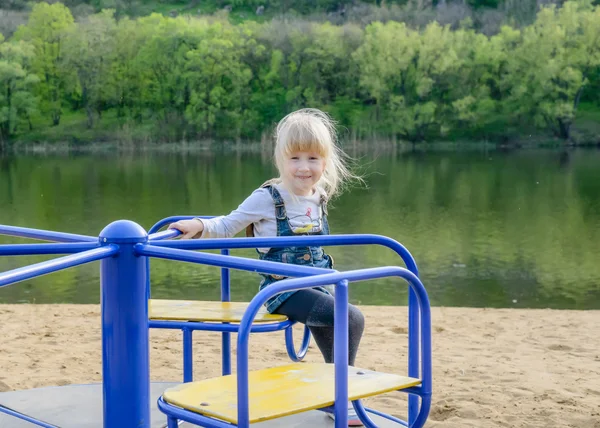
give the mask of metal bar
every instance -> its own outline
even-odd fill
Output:
[[[372,234],[346,234],[344,235],[331,235],[288,237],[246,238],[230,238],[206,239],[153,241],[151,245],[160,247],[197,250],[221,249],[264,248],[278,248],[302,245],[303,246],[339,246],[362,245],[379,245],[387,247],[397,252],[403,260],[407,269],[418,276],[418,269],[415,261],[410,252],[400,243],[388,237]]]
[[[168,217],[162,219],[153,225],[148,231],[149,236],[157,232],[163,227],[168,224],[181,220],[191,219],[195,218],[208,219],[216,217],[214,216],[204,216],[182,215],[177,215]]]
[[[158,409],[164,413],[169,415],[176,419],[188,422],[206,428],[234,428],[237,426],[220,420],[208,417],[177,407],[171,405],[163,400],[163,397],[159,397],[158,402],[157,400]]]
[[[402,426],[407,427],[409,426],[407,422],[398,418],[396,418],[390,415],[374,409],[366,407],[364,407],[364,409],[367,413],[371,413],[389,420],[398,424]]]
[[[107,258],[112,256],[118,252],[118,246],[107,245],[102,247],[42,262],[28,266],[4,272],[0,276],[0,287],[43,275],[89,262]]]
[[[221,301],[225,302],[229,302],[231,298],[230,285],[230,272],[228,268],[224,267],[221,270]],[[229,249],[221,249],[221,255],[225,256],[229,256]]]
[[[231,338],[229,332],[222,332],[222,374],[223,376],[231,374]],[[228,302],[231,300],[230,280],[230,270],[227,268],[221,268],[221,301]],[[225,256],[229,256],[230,252],[228,249],[221,249],[221,255]]]
[[[26,415],[11,409],[0,404],[0,412],[14,417],[20,419],[24,420],[38,426],[45,428],[61,428],[54,425],[38,420]]]
[[[420,428],[424,426],[428,417],[430,411],[431,403],[431,396],[430,395],[422,397],[421,405],[419,411],[418,417],[416,419],[413,423],[414,424],[408,425],[412,428]]]
[[[136,255],[133,247],[138,243],[147,241],[147,235],[143,228],[130,221],[121,220],[109,224],[100,234],[101,242],[119,245],[121,249],[116,257],[103,260],[100,267],[101,279],[102,360],[103,374],[103,428],[126,427],[150,428],[150,417],[149,342],[147,284],[147,258]]]
[[[297,353],[294,344],[293,334],[293,330],[291,326],[285,329],[285,340],[286,348],[288,355],[292,361],[297,362],[302,360],[306,354],[310,343],[311,334],[309,329],[305,324],[301,345]]]
[[[239,329],[239,324],[231,324],[210,322],[176,321],[149,320],[149,328],[172,329],[181,330],[185,328],[196,331],[197,330],[205,331],[222,332],[237,333]],[[273,323],[267,323],[253,324],[251,331],[251,333],[261,333],[279,331],[285,329],[293,324],[290,320]]]
[[[54,243],[32,244],[10,244],[0,245],[0,256],[38,255],[51,254],[71,254],[96,248],[100,246],[99,242],[94,243],[90,242],[88,243]]]
[[[183,328],[183,363],[184,383],[193,381],[193,344],[192,340],[193,336],[193,330],[188,328]]]
[[[354,408],[362,423],[364,424],[365,428],[378,428],[377,426],[371,419],[365,410],[360,400],[356,400],[352,402]]]
[[[178,423],[176,418],[172,417],[169,416],[167,422],[167,428],[178,428]]]
[[[334,312],[334,359],[335,381],[335,400],[334,404],[335,424],[335,428],[348,428],[348,366],[349,362],[348,349],[348,280],[343,280],[335,284],[335,289]]]
[[[421,353],[419,339],[420,335],[419,322],[419,310],[414,291],[410,288],[408,298],[408,377],[420,378],[419,373],[419,363]],[[420,406],[419,399],[417,396],[411,394],[408,398],[408,423],[412,427],[418,415]]]
[[[198,263],[221,267],[226,267],[254,272],[258,272],[276,274],[286,276],[302,276],[317,275],[335,271],[331,269],[321,268],[267,261],[231,256],[225,256],[217,254],[194,252],[179,249],[158,247],[153,244],[150,245],[139,244],[135,246],[135,253],[142,255],[174,260]]]
[[[421,363],[421,391],[424,396],[419,414],[413,426],[418,427],[423,426],[429,412],[432,377],[431,348],[431,326],[430,305],[427,293],[419,278],[413,273],[406,269],[398,267],[380,267],[352,271],[331,273],[314,276],[307,278],[297,278],[281,280],[258,292],[251,301],[241,320],[237,342],[237,381],[238,403],[238,421],[243,428],[248,428],[248,364],[249,350],[248,341],[252,322],[262,305],[272,296],[282,292],[336,283],[345,280],[352,282],[393,276],[397,276],[406,280],[411,288],[415,293],[420,312],[422,358]]]
[[[181,234],[181,232],[175,229],[169,229],[171,230],[166,230],[161,232],[157,232],[150,235],[149,234],[148,240],[150,241],[154,241],[168,239],[174,238]]]
[[[4,225],[0,225],[0,235],[6,235],[51,241],[60,242],[97,242],[99,238],[90,236],[69,233],[49,231],[45,230],[20,227]]]

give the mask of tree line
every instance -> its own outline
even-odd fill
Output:
[[[356,137],[385,136],[414,142],[456,138],[504,140],[518,138],[528,132],[546,132],[566,141],[572,137],[572,126],[582,101],[600,108],[600,7],[587,0],[577,0],[542,8],[532,24],[521,28],[504,25],[496,35],[488,36],[475,31],[468,19],[457,28],[433,22],[422,28],[412,28],[401,22],[373,22],[365,27],[355,24],[337,25],[293,19],[278,19],[261,23],[249,21],[234,25],[226,17],[167,17],[157,14],[135,19],[117,18],[111,8],[75,21],[69,8],[60,3],[34,5],[27,22],[5,41],[0,34],[0,142],[4,145],[41,127],[58,127],[67,115],[78,115],[90,131],[109,123],[116,135],[126,129],[133,138],[167,142],[205,138],[226,139],[256,139],[290,110],[306,106],[322,108],[330,113]]]

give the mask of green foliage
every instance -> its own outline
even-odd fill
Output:
[[[6,143],[7,139],[13,135],[20,121],[29,121],[32,114],[36,109],[37,101],[32,92],[32,88],[38,81],[37,77],[29,71],[30,62],[34,55],[32,46],[24,41],[6,42],[0,34],[0,152]]]
[[[28,41],[33,45],[35,54],[31,63],[32,71],[40,78],[40,83],[36,88],[36,94],[41,100],[40,108],[43,114],[49,116],[52,124],[57,126],[61,118],[67,82],[72,78],[70,71],[62,67],[61,60],[64,53],[64,42],[68,32],[74,28],[74,21],[69,9],[60,3],[51,4],[39,3],[34,6],[29,18],[27,25],[23,26],[16,32],[14,39]]]
[[[26,40],[34,46],[35,57],[34,55],[31,66],[32,70],[40,79],[40,83],[36,88],[36,94],[41,100],[40,108],[43,114],[49,116],[51,123],[55,126],[60,123],[65,95],[66,86],[72,77],[70,71],[62,67],[61,61],[63,53],[65,39],[68,31],[74,28],[74,22],[70,10],[60,3],[51,4],[45,3],[38,3],[33,7],[27,25],[20,27],[14,36],[15,40]]]
[[[195,18],[152,15],[137,19],[117,19],[115,10],[106,10],[75,22],[67,9],[60,4],[36,4],[27,25],[20,28],[8,45],[30,52],[10,61],[3,80],[22,96],[10,96],[12,113],[4,113],[4,136],[34,134],[30,129],[59,124],[63,110],[79,112],[90,132],[104,130],[109,120],[117,135],[129,134],[132,139],[175,141],[206,138],[228,139],[258,138],[289,111],[310,105],[330,112],[354,137],[389,136],[413,142],[465,138],[507,141],[538,128],[538,132],[570,140],[580,102],[600,105],[600,8],[587,0],[580,0],[542,9],[533,25],[521,29],[505,26],[491,38],[465,26],[457,28],[432,23],[419,30],[398,22],[375,22],[365,27],[282,19],[261,23],[249,21],[234,26],[226,17]],[[315,1],[314,7],[324,7],[330,3]]]
[[[505,105],[523,121],[533,119],[536,125],[549,128],[558,138],[569,139],[571,129],[583,91],[589,82],[588,77],[600,69],[600,9],[593,7],[589,1],[566,2],[562,8],[549,7],[542,10],[534,24],[523,31],[522,40],[513,53],[513,57],[508,66],[507,83],[511,94]]]

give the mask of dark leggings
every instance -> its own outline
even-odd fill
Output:
[[[275,313],[286,315],[290,320],[297,321],[308,326],[323,356],[326,363],[333,363],[334,339],[334,297],[313,289],[304,289],[298,291],[291,296],[280,306],[276,309]],[[349,365],[354,366],[356,356],[364,328],[364,316],[357,307],[348,304],[349,320]]]

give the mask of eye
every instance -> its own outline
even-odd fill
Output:
[[[300,158],[297,156],[292,156],[291,159],[293,160],[297,160]]]

